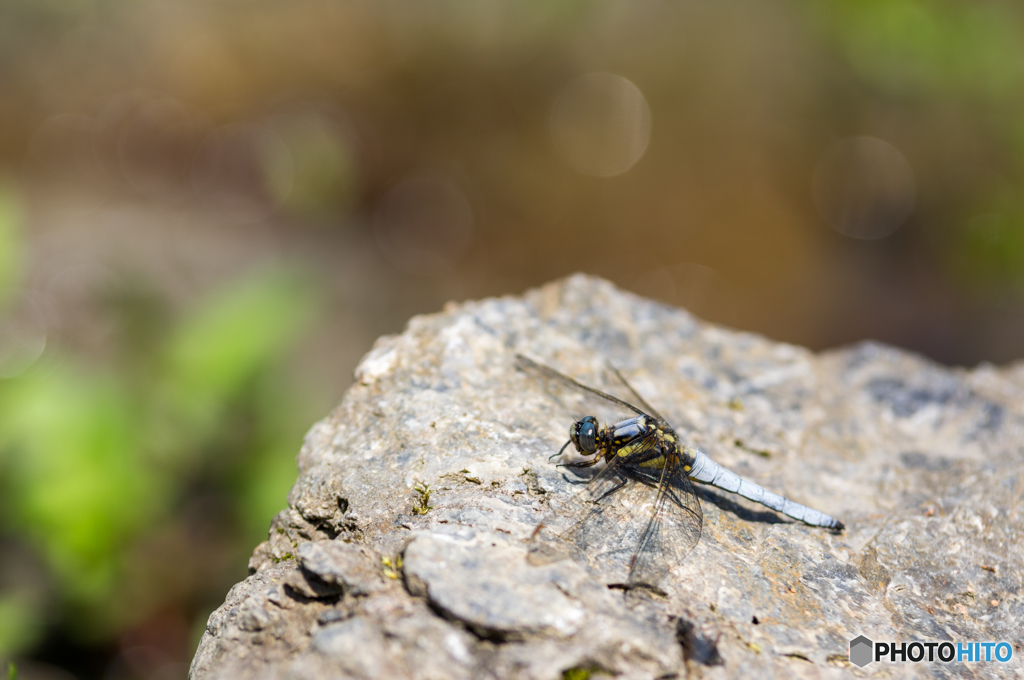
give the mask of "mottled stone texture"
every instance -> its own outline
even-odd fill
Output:
[[[1020,647],[1007,667],[994,663],[869,665],[860,671],[847,662],[848,642],[862,633],[874,641],[1021,641],[1024,366],[949,369],[894,348],[867,343],[822,354],[702,323],[683,311],[635,297],[597,278],[575,276],[520,296],[449,305],[442,313],[414,318],[403,335],[381,338],[356,371],[356,381],[334,414],[313,427],[299,455],[300,477],[250,563],[252,573],[211,617],[192,665],[191,678],[560,678],[572,668],[621,677],[847,677],[850,673],[990,677],[1022,672]],[[513,364],[519,351],[596,386],[607,385],[606,361],[612,362],[688,441],[746,478],[843,520],[848,529],[839,535],[793,522],[737,497],[702,486],[699,490],[705,514],[704,538],[683,563],[673,565],[667,597],[607,587],[615,578],[601,565],[565,559],[539,564],[526,558],[533,530],[545,516],[553,522],[577,486],[547,458],[563,444],[573,414]]]

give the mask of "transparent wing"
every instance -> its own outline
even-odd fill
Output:
[[[702,532],[703,518],[699,500],[692,484],[680,465],[670,465],[659,471],[640,470],[639,474],[650,474],[652,479],[659,472],[657,496],[646,518],[646,525],[641,532],[632,561],[628,582],[632,587],[648,587],[660,591],[660,585],[671,566],[682,562],[699,541]]]
[[[569,543],[579,557],[584,557],[604,578],[633,587],[646,587],[658,590],[671,565],[680,563],[699,541],[703,520],[699,501],[691,483],[680,465],[669,465],[661,469],[644,468],[623,458],[615,457],[568,504],[567,512],[574,518],[561,538]],[[647,415],[664,422],[663,417],[641,397],[613,366],[608,365],[629,393],[646,411],[609,394],[582,384],[523,355],[516,355],[516,362],[519,369],[542,380],[550,393],[566,392],[582,397],[586,406],[577,405],[579,415],[595,415],[606,422],[617,422],[621,417],[600,415],[599,406],[624,416]],[[648,447],[658,443],[655,435],[645,438]],[[635,459],[646,447],[635,448],[630,458]],[[538,559],[544,558],[538,549]]]
[[[603,472],[593,479],[579,496],[577,510],[581,518],[564,536],[606,579],[632,587],[644,587],[659,591],[672,565],[681,563],[699,541],[703,522],[700,504],[693,487],[680,465],[671,465],[661,469],[649,469],[615,458]],[[646,440],[651,446],[658,442],[652,435]]]
[[[653,490],[623,474],[620,466],[609,466],[579,496],[581,517],[563,537],[575,550],[607,582],[624,584],[628,582],[633,556],[647,522],[647,511],[653,498]]]
[[[646,413],[664,422],[666,422],[663,416],[646,401],[626,380],[615,366],[609,362],[608,367],[625,387],[640,406],[644,409]]]
[[[567,412],[578,416],[593,415],[603,422],[611,423],[638,415],[652,415],[621,399],[583,384],[547,366],[538,363],[518,353],[515,358],[517,368],[539,379],[551,395],[562,399]]]
[[[632,510],[638,505],[632,501],[625,504],[615,502],[620,494],[631,495],[635,482],[621,472],[619,460],[615,459],[600,471],[578,492],[563,500],[564,506],[556,515],[546,517],[534,532],[530,542],[530,561],[534,564],[544,564],[567,557],[566,548],[578,563],[590,563],[601,574],[607,576],[610,564],[618,563],[617,577],[612,577],[612,581],[625,583],[627,579],[629,560],[642,527],[631,520]]]

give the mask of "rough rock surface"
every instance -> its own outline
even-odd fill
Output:
[[[687,677],[839,677],[865,675],[1002,677],[1022,673],[1024,434],[1024,365],[953,370],[890,347],[867,343],[822,354],[705,324],[682,311],[636,297],[596,278],[575,276],[520,296],[451,305],[439,314],[414,318],[403,335],[381,338],[356,371],[356,382],[334,414],[312,428],[299,455],[300,477],[250,563],[251,573],[211,616],[192,665],[190,678],[559,678],[606,674],[624,678]],[[541,519],[555,518],[579,485],[548,458],[563,444],[573,413],[514,365],[520,351],[594,386],[606,387],[610,360],[687,441],[753,482],[841,519],[848,529],[838,534],[796,523],[741,498],[707,487],[699,487],[706,522],[700,544],[682,563],[673,565],[667,596],[622,591],[604,565],[565,559],[538,565],[527,559],[531,536]],[[1010,663],[874,663],[861,670],[847,662],[848,641],[862,634],[876,641],[1007,641],[1016,646]]]

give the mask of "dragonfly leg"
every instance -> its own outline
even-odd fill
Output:
[[[594,466],[602,459],[599,455],[589,461],[579,461],[566,463],[557,465],[556,467],[564,467],[576,469],[588,468]]]
[[[571,439],[564,444],[556,454],[549,456],[549,460],[552,460],[562,455],[562,454],[572,441]]]
[[[594,500],[594,502],[599,502],[610,496],[620,489],[626,485],[627,481],[626,479],[620,476],[618,483],[613,487],[607,491],[603,493],[600,497]],[[632,569],[632,563],[631,566]]]

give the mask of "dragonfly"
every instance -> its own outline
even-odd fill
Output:
[[[674,428],[634,390],[616,368],[610,367],[635,404],[588,386],[519,353],[515,362],[519,369],[544,381],[551,388],[580,395],[593,407],[593,412],[575,419],[569,429],[569,439],[552,458],[560,457],[571,444],[578,459],[559,464],[569,469],[584,470],[605,463],[583,490],[573,512],[582,516],[563,537],[589,558],[626,559],[626,589],[642,588],[664,593],[660,586],[672,565],[680,564],[699,542],[703,525],[703,514],[692,480],[735,493],[806,524],[839,532],[845,528],[843,523],[829,515],[780,496],[720,466],[701,451],[684,445]],[[599,410],[628,416],[603,427],[595,413]]]

